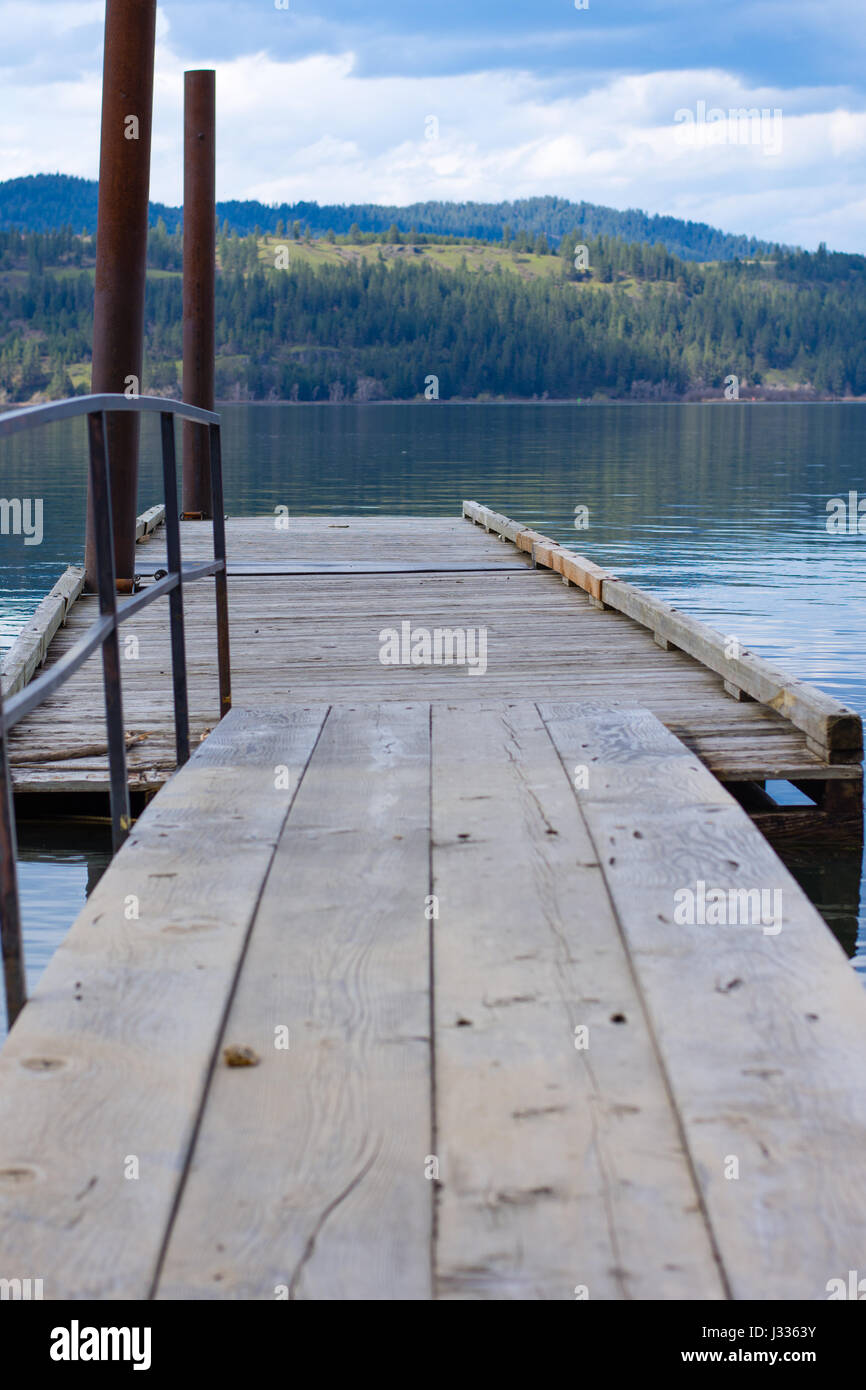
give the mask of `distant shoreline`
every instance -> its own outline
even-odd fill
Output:
[[[532,406],[546,407],[675,406],[698,405],[738,406],[747,405],[851,405],[866,403],[866,396],[822,397],[782,390],[776,395],[752,396],[744,395],[733,401],[720,396],[658,398],[654,399],[614,398],[585,398],[541,399],[529,397],[497,398],[472,398],[454,397],[435,400],[396,398],[361,401],[351,399],[294,401],[282,398],[267,400],[247,400],[235,398],[220,398],[215,401],[216,408],[239,405],[254,407],[281,406],[303,408],[339,407],[426,406]],[[50,398],[38,395],[30,400],[0,403],[0,414],[48,403]],[[145,395],[153,394],[162,399],[178,401],[182,398],[144,391]]]
[[[576,398],[544,400],[527,397],[496,399],[462,398],[458,397],[427,401],[422,398],[405,399],[399,398],[370,401],[343,400],[339,401],[244,400],[226,398],[215,401],[216,407],[235,405],[255,406],[330,407],[435,406],[455,405],[468,406],[535,406],[552,407],[575,406],[648,406],[714,405],[729,406],[754,404],[767,405],[849,405],[866,403],[866,396],[852,397],[814,397],[793,395],[782,398],[744,396],[734,401],[718,397],[652,399],[640,400],[625,398]]]

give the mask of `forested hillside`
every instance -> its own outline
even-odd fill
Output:
[[[438,388],[439,398],[672,399],[719,395],[729,374],[739,377],[741,395],[786,390],[808,397],[866,394],[866,258],[842,254],[777,252],[769,258],[708,264],[684,261],[657,247],[569,231],[555,252],[545,237],[511,229],[502,243],[401,233],[396,226],[377,236],[359,229],[314,240],[299,222],[270,237],[237,237],[225,226],[218,234],[217,387],[220,399],[356,400],[411,399]],[[67,232],[45,234],[0,233],[0,398],[12,403],[88,389],[93,295],[93,241]],[[182,347],[180,235],[158,225],[151,234],[144,391],[178,395]],[[588,268],[575,269],[576,245],[586,246]]]
[[[312,202],[267,206],[255,201],[231,201],[216,204],[219,223],[226,221],[235,234],[246,235],[255,231],[276,232],[278,224],[299,222],[303,231],[319,237],[328,231],[346,234],[355,223],[362,231],[381,233],[395,223],[401,227],[435,235],[449,235],[500,240],[505,227],[547,237],[554,243],[576,227],[585,238],[611,236],[632,242],[659,243],[681,258],[700,261],[751,257],[770,253],[774,248],[753,238],[725,233],[707,225],[665,216],[651,216],[638,210],[621,211],[549,195],[496,204],[428,202],[401,207],[374,205],[322,205]],[[96,226],[97,182],[63,175],[41,174],[0,183],[0,230],[49,231],[68,226],[79,232],[93,232]],[[152,202],[150,212],[152,225],[162,218],[170,232],[181,226],[183,210]]]

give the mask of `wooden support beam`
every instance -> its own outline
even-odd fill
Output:
[[[84,570],[79,567],[69,567],[63,573],[20,632],[2,662],[3,695],[9,696],[24,688],[44,662],[52,639],[60,627],[65,624],[69,610],[84,588]]]
[[[463,501],[463,515],[514,542],[521,549],[530,549],[536,565],[545,565],[585,591],[596,604],[616,609],[651,631],[657,644],[667,651],[676,647],[722,677],[726,692],[738,701],[753,700],[775,710],[807,735],[810,749],[824,761],[860,763],[863,755],[863,728],[859,714],[829,695],[745,650],[732,651],[731,641],[701,621],[679,611],[661,599],[617,578],[591,561],[479,503]]]

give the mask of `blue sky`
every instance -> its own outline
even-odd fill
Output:
[[[438,0],[416,5],[387,0],[289,0],[285,10],[273,0],[167,0],[159,12],[152,194],[158,200],[179,203],[182,74],[185,67],[216,66],[219,116],[218,196],[287,200],[407,202],[435,198],[494,200],[545,193],[682,216],[776,240],[866,252],[866,29],[863,6],[848,0],[694,3],[678,0],[592,0],[581,10],[572,1]],[[103,0],[0,0],[0,179],[46,170],[96,176]],[[767,112],[746,121],[730,112]]]

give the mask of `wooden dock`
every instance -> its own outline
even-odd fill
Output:
[[[532,533],[474,503],[466,503],[467,515],[481,516],[490,532],[463,519],[399,517],[297,517],[282,531],[272,518],[227,520],[234,705],[281,709],[288,702],[489,699],[608,699],[647,707],[722,781],[737,788],[757,816],[779,818],[769,799],[756,794],[768,779],[788,780],[805,786],[818,806],[787,812],[787,823],[813,831],[829,819],[837,833],[844,820],[858,833],[862,814],[862,729],[858,715],[749,654],[727,657],[724,637],[714,670],[710,629],[621,581],[607,581],[608,603],[578,585],[600,590],[603,572],[551,542],[532,559]],[[18,792],[85,793],[107,787],[107,758],[91,751],[100,741],[103,693],[99,662],[90,662],[58,695],[18,726],[10,743]],[[123,632],[138,640],[123,668],[131,789],[146,795],[161,786],[174,768],[169,642],[164,613],[154,604]],[[480,680],[458,666],[381,665],[379,632],[407,620],[424,627],[486,628],[488,669]],[[213,653],[212,600],[208,585],[197,584],[185,592],[192,737],[202,737],[218,719]],[[63,654],[95,615],[95,599],[77,600],[51,643],[51,660]],[[181,530],[185,561],[208,559],[209,528],[185,522]],[[139,546],[143,576],[161,568],[166,555],[158,533]],[[738,683],[753,677],[761,697],[754,701]],[[491,528],[523,536],[523,550]],[[40,644],[32,634],[25,639],[27,653]],[[805,717],[797,721],[797,691]]]
[[[227,523],[234,710],[219,724],[209,585],[185,593],[192,724],[202,743],[175,776],[166,620],[152,604],[125,630],[138,641],[123,670],[132,785],[148,806],[55,956],[0,1053],[0,1270],[44,1276],[45,1298],[324,1299],[827,1299],[827,1282],[862,1267],[866,1226],[866,997],[837,943],[753,822],[786,815],[760,799],[765,781],[780,777],[817,790],[808,825],[853,831],[863,807],[859,717],[687,618],[489,509],[467,502],[464,518],[302,518]],[[103,705],[99,665],[91,662],[10,738],[20,797],[103,795],[108,773],[97,750]],[[486,666],[382,664],[382,632],[412,629],[486,629]],[[92,615],[92,599],[77,599],[47,650],[53,661]],[[205,527],[183,526],[184,559],[204,559]],[[142,574],[161,567],[159,532],[140,546]],[[729,915],[704,910],[713,892]]]

